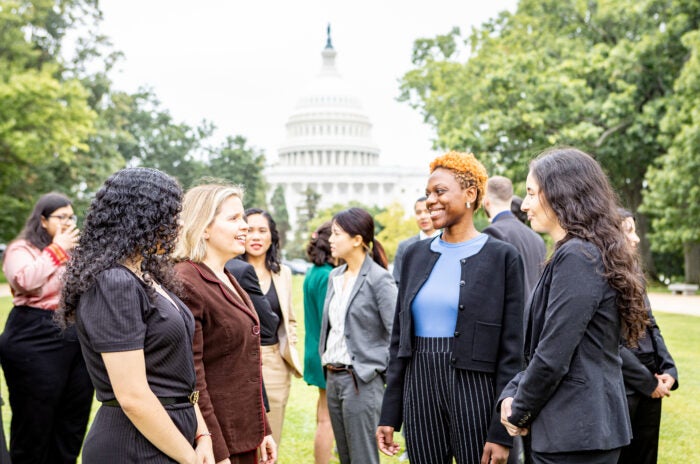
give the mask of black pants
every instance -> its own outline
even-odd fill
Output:
[[[627,395],[628,404],[632,426],[633,438],[630,444],[622,449],[622,452],[618,463],[627,464],[653,464],[657,463],[659,435],[662,405],[662,400],[648,397],[638,393]]]
[[[64,333],[53,323],[53,312],[24,306],[12,308],[0,340],[0,359],[7,383],[12,416],[10,431],[10,453],[13,464],[64,464],[76,462],[82,443],[89,418],[93,395],[93,389],[75,333],[75,328],[69,329]]]

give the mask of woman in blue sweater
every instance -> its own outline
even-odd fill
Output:
[[[408,455],[411,463],[451,463],[454,457],[458,464],[486,462],[505,464],[513,441],[500,424],[494,404],[502,389],[521,367],[524,272],[520,255],[513,246],[479,233],[473,224],[473,214],[480,206],[487,177],[485,167],[471,154],[450,152],[433,160],[426,192],[428,209],[435,228],[444,231],[435,239],[416,242],[407,249],[401,272],[398,300],[393,327],[387,383],[377,435],[378,448],[387,455],[397,454],[398,444],[393,441],[393,435],[404,423]]]

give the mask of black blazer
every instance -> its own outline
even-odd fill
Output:
[[[656,388],[658,384],[658,380],[640,360],[636,354],[636,350],[621,346],[622,368],[627,394],[631,395],[638,392],[645,396],[650,396]],[[646,329],[646,337],[649,337],[654,348],[654,356],[656,361],[657,373],[663,373],[670,374],[676,381],[671,390],[677,389],[679,385],[677,368],[673,359],[667,348],[655,319],[651,311],[650,304],[647,297],[646,302],[650,320],[650,324]]]
[[[530,300],[530,306],[525,316],[525,355],[528,366],[509,383],[499,398],[513,397],[512,412],[509,421],[517,426],[531,429],[533,451],[545,453],[561,453],[591,450],[611,450],[628,444],[631,437],[631,429],[622,374],[619,347],[621,323],[616,303],[617,292],[610,286],[603,274],[602,258],[596,246],[578,239],[571,239],[558,248],[546,266]]]
[[[525,292],[525,300],[527,301],[538,280],[545,262],[546,254],[546,247],[543,238],[508,211],[496,216],[491,224],[482,231],[495,238],[511,244],[519,251],[523,260],[524,270]]]
[[[456,368],[495,374],[495,398],[507,383],[523,367],[522,352],[522,322],[524,301],[522,261],[516,249],[511,245],[489,237],[479,253],[462,260],[461,283],[454,346],[451,363]],[[412,355],[413,329],[411,306],[416,295],[428,278],[441,254],[430,250],[431,240],[422,240],[411,245],[406,252],[401,277],[390,348],[390,361],[387,373],[387,384],[381,412],[380,425],[389,425],[399,430],[403,421],[403,393],[406,368]],[[511,447],[513,442],[500,422],[500,417],[495,407],[487,436],[487,441]]]

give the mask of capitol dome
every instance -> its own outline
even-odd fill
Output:
[[[342,78],[336,67],[335,60],[337,53],[332,45],[329,33],[326,45],[322,52],[322,64],[320,72],[309,84],[298,101],[286,125],[286,138],[278,152],[280,164],[291,166],[305,165],[324,166],[369,166],[378,164],[379,149],[372,139],[371,135],[372,125],[362,106],[361,101]]]
[[[270,202],[273,192],[280,187],[283,191],[290,223],[294,229],[300,226],[297,221],[300,211],[304,210],[308,196],[312,192],[319,195],[318,209],[322,209],[337,204],[347,204],[353,200],[367,206],[385,207],[393,203],[399,203],[406,212],[412,211],[415,200],[424,193],[426,176],[423,169],[406,166],[384,166],[379,164],[380,149],[372,139],[372,125],[357,95],[341,76],[336,67],[335,60],[337,53],[331,43],[329,27],[325,48],[321,51],[322,61],[321,69],[301,94],[286,123],[286,136],[278,151],[278,161],[266,167],[265,176],[269,187],[267,201]]]

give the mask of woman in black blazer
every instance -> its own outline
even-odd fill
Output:
[[[387,455],[398,453],[398,444],[393,441],[394,432],[404,423],[408,455],[411,463],[451,463],[454,457],[458,464],[485,462],[506,463],[513,440],[502,427],[495,406],[495,399],[506,384],[522,367],[522,316],[524,304],[524,272],[520,255],[513,246],[478,232],[473,223],[473,215],[480,205],[487,177],[485,167],[471,154],[450,152],[433,160],[427,187],[427,205],[435,229],[443,228],[442,234],[434,239],[418,241],[407,249],[401,271],[398,302],[393,327],[387,383],[377,435],[378,448]]]
[[[547,151],[532,161],[526,183],[527,195],[522,205],[535,231],[549,234],[555,242],[555,250],[548,262],[532,295],[525,317],[525,353],[527,368],[512,380],[501,395],[501,421],[512,436],[532,434],[532,463],[616,463],[622,446],[630,442],[631,430],[627,409],[619,348],[620,333],[633,346],[644,331],[648,319],[644,304],[644,285],[633,250],[626,242],[617,208],[615,195],[603,171],[592,157],[572,147]]]

